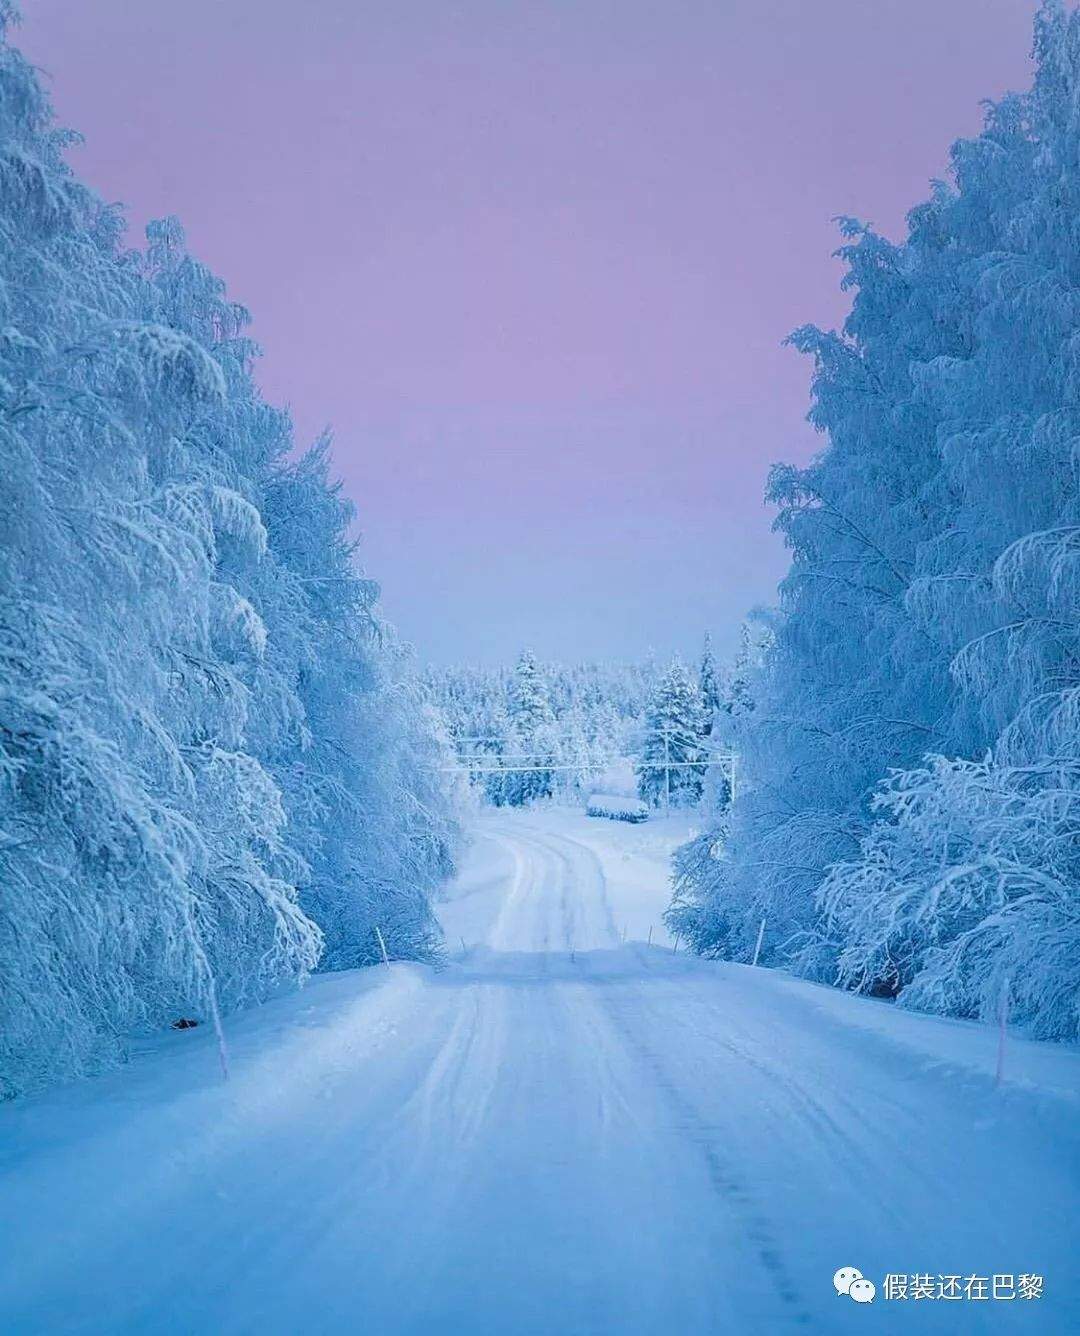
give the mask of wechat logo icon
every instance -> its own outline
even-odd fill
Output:
[[[876,1287],[872,1282],[864,1278],[860,1270],[853,1267],[843,1267],[836,1271],[833,1278],[834,1287],[838,1296],[846,1295],[857,1303],[870,1303],[875,1299]]]

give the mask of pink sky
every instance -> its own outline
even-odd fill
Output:
[[[786,560],[761,497],[770,462],[806,458],[818,443],[805,425],[808,366],[780,341],[794,325],[842,319],[832,215],[853,212],[897,236],[906,211],[945,170],[949,141],[980,127],[979,100],[1028,83],[1032,0],[562,0],[558,2],[282,0],[24,0],[25,23],[14,39],[49,76],[60,120],[87,136],[71,161],[101,194],[126,203],[135,228],[166,212],[182,216],[193,249],[227,280],[231,295],[252,308],[266,394],[291,406],[303,440],[332,424],[336,466],[358,506],[365,564],[383,586],[386,611],[425,658],[505,660],[527,642],[546,658],[694,653],[706,627],[727,647],[745,609],[770,600]]]

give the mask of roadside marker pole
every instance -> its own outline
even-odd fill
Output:
[[[653,926],[651,923],[649,926],[647,944],[651,946],[653,931]]]
[[[211,986],[209,992],[209,1000],[218,1051],[219,1061],[223,1079],[228,1081],[230,1076],[228,1052],[224,1030],[216,997],[216,988],[211,980]]]
[[[760,924],[753,955],[752,966],[757,965],[767,918],[763,917]]]
[[[462,951],[462,955],[464,958],[467,954],[467,949],[464,938],[462,936],[460,939]]]
[[[999,1030],[995,1086],[1000,1086],[1003,1081],[1009,1000],[1010,981],[1007,975],[1003,982],[999,1004]]]
[[[673,954],[677,953],[680,939],[680,935],[676,934],[673,947]]]
[[[384,964],[388,967],[390,964],[384,939],[379,927],[375,924],[374,930],[378,940]]]

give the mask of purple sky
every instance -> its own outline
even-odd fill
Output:
[[[250,309],[265,353],[259,374],[268,396],[291,405],[302,439],[333,425],[336,465],[359,507],[365,565],[383,584],[386,611],[425,658],[499,661],[529,642],[543,657],[575,658],[694,652],[706,626],[726,648],[745,609],[770,600],[787,561],[760,496],[771,461],[806,458],[818,443],[805,424],[808,366],[780,341],[797,324],[842,319],[832,215],[854,212],[896,236],[906,210],[945,169],[949,141],[980,126],[979,99],[1028,82],[1032,0],[448,0],[93,0],[24,0],[25,22],[15,41],[50,75],[59,118],[87,136],[74,166],[104,196],[126,202],[135,227],[164,212],[182,216],[191,244]]]

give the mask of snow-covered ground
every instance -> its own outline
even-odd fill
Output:
[[[996,1036],[984,1027],[921,1017],[747,966],[702,962],[674,952],[661,924],[670,850],[688,831],[683,819],[635,826],[554,810],[485,815],[464,871],[441,907],[452,959],[442,972],[404,965],[326,977],[229,1023],[231,1080],[221,1081],[213,1038],[204,1028],[167,1035],[118,1073],[0,1108],[0,1332],[339,1333],[496,1336],[886,1331],[1063,1333],[1080,1329],[1075,1223],[1080,1205],[1080,1053],[1010,1038],[1005,1085],[995,1089]],[[1045,1295],[1032,1301],[897,1301],[858,1305],[833,1293],[831,1276],[851,1265],[879,1284],[886,1273],[1044,1275]]]

